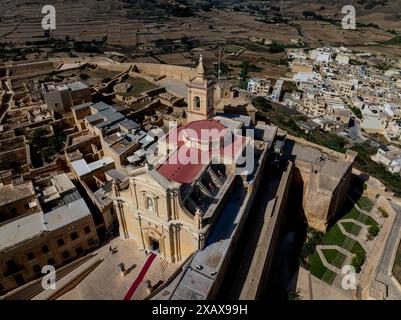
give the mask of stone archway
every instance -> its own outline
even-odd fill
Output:
[[[164,257],[166,256],[165,252],[164,243],[164,238],[162,234],[159,231],[152,227],[148,227],[150,228],[145,228],[143,229],[144,249],[157,253]]]

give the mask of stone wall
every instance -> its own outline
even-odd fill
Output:
[[[294,171],[293,164],[289,161],[287,168],[283,174],[275,197],[268,205],[265,212],[265,221],[260,234],[259,244],[254,255],[255,258],[252,262],[248,274],[252,276],[253,281],[245,284],[240,295],[240,299],[252,300],[257,299],[268,291],[268,285],[273,277],[275,276],[272,272],[275,260],[282,228],[285,221],[285,211]]]
[[[161,76],[162,75],[172,79],[188,82],[193,79],[196,75],[196,70],[193,68],[171,65],[164,64],[150,63],[122,63],[120,64],[103,64],[98,67],[100,67],[107,70],[120,72],[124,72],[131,69],[132,67],[136,67],[140,73],[153,77]]]

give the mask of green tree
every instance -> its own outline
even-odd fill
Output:
[[[257,97],[251,100],[252,104],[258,109],[263,110],[261,111],[266,111],[272,109],[272,107],[270,103],[263,97]]]

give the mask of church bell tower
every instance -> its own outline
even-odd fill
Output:
[[[196,69],[196,76],[188,85],[188,102],[187,119],[187,123],[200,120],[206,120],[211,118],[214,114],[214,82],[206,78],[205,72],[203,64],[203,59],[201,54],[199,61],[199,63]]]

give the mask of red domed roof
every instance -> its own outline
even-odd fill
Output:
[[[216,151],[220,154],[225,154],[234,159],[242,150],[246,141],[245,137],[233,135],[232,132],[217,120],[202,120],[192,122],[187,125],[176,128],[170,131],[165,140],[170,144],[175,144],[178,148],[166,161],[156,169],[161,175],[170,180],[182,183],[191,183],[204,167],[205,163],[194,162],[189,158],[194,155],[197,160],[202,159],[206,159],[210,160]],[[216,139],[220,140],[224,137],[229,138],[227,142],[220,145],[221,148],[206,151],[185,143],[184,140],[198,141],[202,144],[206,142],[213,143]],[[203,130],[205,130],[203,133],[206,137],[202,137]],[[208,135],[210,131],[214,133]],[[206,141],[202,138],[206,138]]]
[[[223,124],[216,120],[201,120],[199,121],[191,122],[183,128],[181,132],[182,132],[183,136],[193,141],[201,141],[205,142],[218,140],[225,136],[228,130]]]

